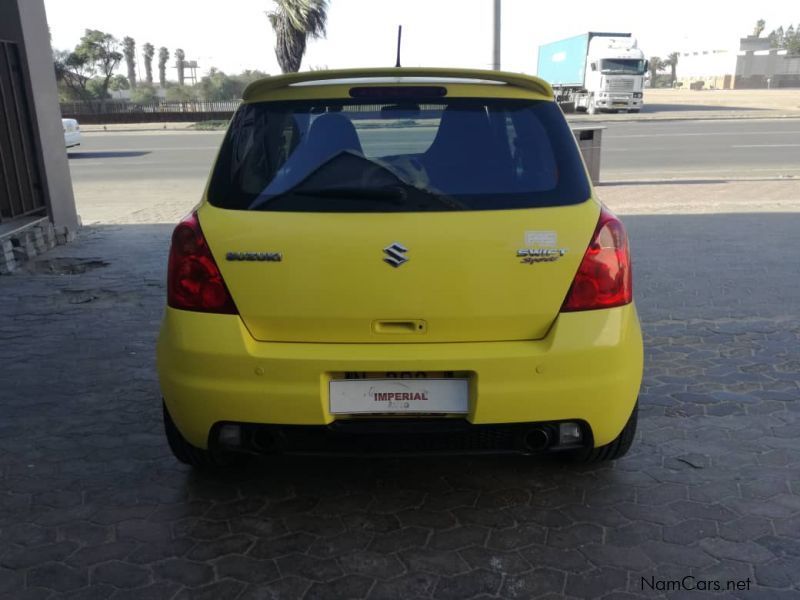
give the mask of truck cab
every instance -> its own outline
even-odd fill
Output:
[[[601,111],[615,111],[640,112],[643,101],[644,76],[647,70],[647,62],[642,51],[638,46],[636,39],[631,37],[617,37],[595,36],[590,39],[585,68],[585,93],[575,97],[575,108],[580,111],[585,110],[592,114]]]

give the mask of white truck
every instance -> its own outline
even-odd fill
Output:
[[[567,112],[573,110],[592,114],[603,111],[615,112],[624,111],[635,113],[640,111],[643,104],[643,94],[645,75],[649,66],[643,52],[638,47],[637,40],[628,33],[588,32],[580,35],[540,46],[538,52],[537,75],[553,85],[557,100]]]

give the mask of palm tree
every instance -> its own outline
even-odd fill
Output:
[[[677,79],[676,74],[676,70],[680,54],[677,52],[673,52],[668,55],[667,60],[663,61],[662,64],[663,67],[669,67],[671,71],[671,85],[675,86],[674,85]]]
[[[649,58],[650,82],[650,87],[655,89],[658,72],[660,70],[663,68],[663,62],[661,58],[657,56],[654,56]]]
[[[143,45],[143,51],[146,82],[152,86],[153,80],[153,76],[152,63],[155,52],[154,46],[148,42]]]
[[[299,71],[309,38],[316,39],[325,36],[328,4],[328,0],[274,0],[276,9],[268,12],[267,16],[276,35],[275,53],[280,67],[283,73],[289,73]]]
[[[136,42],[132,37],[126,36],[123,40],[123,53],[127,67],[127,77],[131,88],[136,88]]]
[[[174,55],[176,60],[176,64],[178,80],[180,86],[184,86],[184,77],[185,57],[185,53],[183,49],[177,49]]]
[[[166,65],[169,59],[170,55],[169,50],[165,47],[161,47],[159,50],[159,60],[158,64],[159,72],[159,79],[161,88],[166,88],[167,81],[166,78]]]

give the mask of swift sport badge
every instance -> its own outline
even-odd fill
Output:
[[[517,257],[521,258],[521,263],[526,264],[532,264],[546,262],[555,262],[566,254],[567,249],[562,248],[558,249],[554,248],[528,248],[526,249],[521,249],[517,251]]]
[[[409,260],[406,256],[408,249],[398,242],[395,242],[383,249],[385,256],[383,261],[395,268],[397,268]]]

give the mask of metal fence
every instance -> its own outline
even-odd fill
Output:
[[[82,123],[91,124],[101,124],[147,122],[193,121],[214,120],[228,120],[240,104],[241,100],[212,102],[198,101],[176,102],[159,101],[142,104],[107,100],[103,101],[61,103],[61,113],[63,118],[73,118]]]
[[[46,207],[41,175],[37,155],[32,113],[28,101],[18,47],[16,43],[0,40],[0,223],[16,218],[44,212]]]

